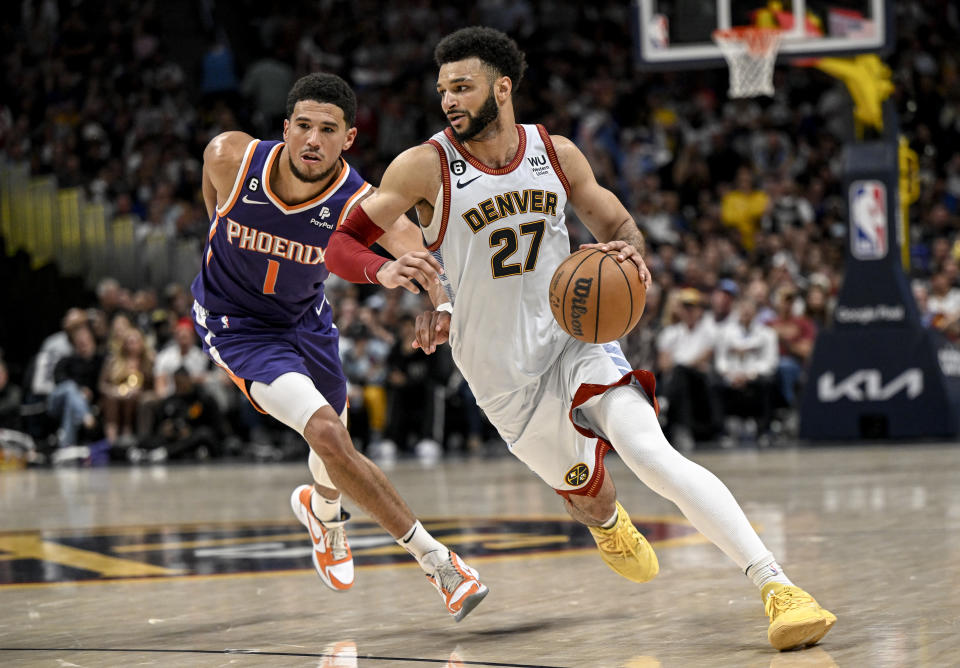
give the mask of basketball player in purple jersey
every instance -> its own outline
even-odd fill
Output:
[[[345,427],[346,381],[338,357],[338,335],[322,285],[328,274],[324,260],[327,241],[346,216],[373,188],[340,156],[355,140],[355,94],[343,80],[332,74],[311,74],[297,81],[288,96],[282,141],[260,141],[240,132],[226,132],[214,138],[204,151],[203,194],[211,223],[200,272],[192,284],[195,323],[207,354],[227,372],[258,410],[271,415],[301,434],[310,446],[308,462],[315,483],[296,488],[291,497],[292,510],[309,531],[314,547],[312,560],[322,581],[337,592],[349,589],[354,581],[353,561],[343,525],[349,516],[340,506],[341,491],[351,497],[415,557],[458,622],[488,593],[473,569],[433,538],[422,526],[379,468],[354,448]],[[412,279],[436,292],[436,262],[424,248],[417,227],[404,217],[380,243],[398,259],[382,264],[374,277],[384,285],[417,291]]]
[[[695,527],[731,558],[759,588],[769,618],[768,639],[776,649],[794,649],[817,643],[837,619],[787,578],[725,485],[709,471],[679,454],[666,439],[657,421],[653,374],[629,368],[618,344],[585,344],[567,335],[552,317],[548,299],[551,276],[570,251],[564,211],[567,202],[600,243],[587,246],[616,251],[619,262],[634,262],[647,285],[652,278],[641,256],[645,242],[634,220],[613,193],[599,185],[586,158],[568,138],[549,135],[542,126],[516,124],[511,96],[525,69],[525,56],[508,36],[491,28],[463,28],[443,39],[436,48],[437,90],[450,127],[397,157],[387,169],[377,194],[353,209],[343,227],[332,236],[328,254],[331,270],[351,280],[371,282],[383,260],[361,243],[369,237],[355,231],[376,224],[391,233],[398,215],[416,206],[427,247],[440,261],[449,304],[417,319],[417,345],[429,353],[449,338],[453,357],[483,409],[513,453],[563,497],[570,516],[588,526],[605,561],[618,574],[640,583],[658,574],[657,556],[617,501],[614,483],[603,467],[603,456],[612,446],[641,482],[675,503]]]

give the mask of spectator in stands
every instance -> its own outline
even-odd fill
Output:
[[[779,345],[778,385],[783,401],[790,407],[796,407],[797,386],[801,383],[804,371],[811,356],[816,335],[816,327],[808,317],[796,314],[794,309],[797,308],[798,293],[794,285],[785,285],[778,290],[774,298],[774,307],[777,315],[768,323],[777,333]],[[803,304],[800,300],[799,305],[802,313]]]
[[[136,441],[135,431],[140,403],[153,386],[153,356],[145,341],[143,334],[137,328],[129,327],[124,334],[118,350],[109,353],[104,363],[99,381],[104,428],[106,438],[111,444],[123,447],[135,445]]]
[[[98,308],[91,308],[86,311],[88,319],[88,325],[94,337],[98,350],[105,350],[109,336],[109,321],[103,311]]]
[[[208,357],[204,354],[199,346],[193,323],[189,318],[183,317],[178,320],[174,329],[173,338],[157,355],[154,365],[154,390],[157,397],[162,400],[174,394],[174,372],[180,369],[186,370],[195,385],[204,385],[209,377],[210,366]]]
[[[724,278],[718,282],[710,294],[710,309],[704,316],[705,323],[715,329],[719,335],[719,329],[729,321],[735,319],[733,312],[734,301],[739,295],[739,287],[735,281],[729,278]]]
[[[772,175],[766,182],[766,191],[770,200],[770,205],[762,220],[762,226],[765,231],[781,234],[788,230],[804,227],[814,222],[814,211],[809,201],[797,192],[797,185],[794,179],[788,176]]]
[[[657,369],[657,338],[663,326],[663,291],[658,283],[653,283],[646,293],[646,301],[643,313],[638,323],[633,330],[620,340],[625,357],[633,369]]]
[[[767,439],[773,411],[774,376],[777,369],[778,357],[778,343],[776,331],[756,320],[757,308],[755,302],[748,297],[738,301],[735,315],[720,328],[717,341],[715,361],[724,413],[726,417],[726,434],[733,439],[756,436]]]
[[[283,127],[283,121],[287,115],[285,106],[288,92],[295,80],[295,72],[288,62],[288,45],[278,44],[271,50],[270,54],[256,60],[249,68],[243,78],[241,92],[251,103],[253,110],[252,120],[256,131],[256,136],[267,138],[272,137],[277,133],[277,129]]]
[[[816,327],[818,332],[829,326],[832,321],[832,305],[825,284],[814,276],[811,280],[805,296],[806,309],[806,313]]]
[[[365,443],[377,440],[382,436],[386,421],[387,406],[386,391],[384,385],[386,370],[385,361],[390,348],[382,341],[373,336],[368,327],[358,320],[342,334],[340,355],[344,371],[348,381],[348,409],[350,417],[351,435],[358,440]]]
[[[933,275],[930,280],[930,286],[927,299],[927,308],[932,317],[932,323],[935,328],[941,331],[949,338],[955,341],[960,339],[960,288],[954,287],[951,280],[949,270],[944,268]]]
[[[58,362],[65,357],[73,352],[72,336],[79,329],[87,326],[87,315],[84,310],[77,308],[71,308],[66,313],[62,321],[62,329],[46,338],[41,345],[40,349],[34,360],[30,386],[30,391],[34,397],[48,397],[53,390],[56,384],[54,377],[54,371]]]
[[[58,444],[61,448],[79,445],[78,435],[81,426],[89,432],[98,425],[93,409],[99,397],[98,383],[105,356],[98,352],[95,339],[90,328],[83,326],[74,331],[72,338],[74,351],[59,361],[55,369],[54,377],[56,384],[48,399],[48,413],[60,422],[57,436]]]
[[[749,167],[743,166],[736,171],[735,187],[724,194],[721,203],[721,219],[723,224],[737,231],[742,247],[749,252],[753,250],[755,245],[757,232],[762,218],[769,211],[770,201],[768,195],[755,187],[753,170]]]
[[[430,419],[434,402],[434,390],[437,385],[434,357],[425,355],[419,350],[412,348],[411,343],[416,338],[415,319],[407,314],[400,318],[399,333],[386,359],[386,381],[388,408],[387,427],[384,436],[397,444],[401,451],[411,451],[415,443],[423,438],[431,436]]]
[[[679,449],[687,451],[692,450],[695,438],[711,440],[720,429],[719,405],[713,391],[710,376],[715,340],[715,331],[703,321],[703,297],[695,288],[686,288],[679,291],[668,309],[672,308],[676,322],[666,327],[657,338],[658,358],[661,391],[666,399],[668,428],[672,433],[671,442]]]
[[[122,288],[117,280],[109,277],[101,280],[98,284],[96,290],[100,310],[102,310],[110,322],[116,313],[122,310],[126,306],[123,302],[124,297]]]
[[[923,281],[915,280],[912,284],[912,293],[915,300],[923,327],[930,328],[933,324],[934,314],[930,312],[928,303],[929,297],[929,290],[927,286]]]
[[[192,456],[199,459],[221,455],[227,431],[222,415],[217,404],[195,380],[186,368],[181,367],[172,372],[173,392],[161,401],[159,406],[157,426],[154,432],[143,440],[144,452],[137,448],[131,449],[128,456],[133,462],[145,459],[155,462]]]

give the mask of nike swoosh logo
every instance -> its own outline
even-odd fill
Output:
[[[407,544],[412,540],[413,536],[416,532],[416,528],[415,526],[414,530],[409,537],[410,538],[402,539],[403,543]]]
[[[461,182],[458,178],[456,185],[459,190],[467,186],[481,177],[483,175],[479,175],[465,182]]]
[[[267,202],[248,199],[248,195],[244,195],[242,198],[242,202],[249,204],[267,204]]]

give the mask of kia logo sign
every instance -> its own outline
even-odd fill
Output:
[[[923,374],[919,368],[909,368],[885,384],[882,380],[881,370],[875,369],[863,369],[856,371],[837,383],[833,372],[827,372],[819,377],[817,383],[817,398],[824,403],[830,403],[845,399],[854,402],[875,401],[886,401],[902,391],[906,392],[907,399],[914,399],[923,393]]]

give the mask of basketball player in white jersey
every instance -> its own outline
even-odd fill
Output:
[[[568,202],[599,243],[587,246],[616,251],[618,261],[635,263],[648,287],[652,278],[641,256],[645,245],[636,224],[616,197],[598,184],[585,157],[568,138],[548,135],[541,125],[515,125],[512,93],[525,68],[524,57],[512,40],[497,30],[473,27],[444,37],[434,51],[439,70],[437,89],[450,128],[397,157],[387,169],[378,193],[357,206],[330,242],[327,259],[330,270],[356,282],[372,282],[382,261],[364,246],[373,229],[389,229],[399,215],[415,206],[428,248],[442,267],[441,279],[451,301],[418,319],[417,344],[428,354],[449,337],[454,358],[485,412],[513,453],[562,496],[570,516],[590,527],[605,562],[620,575],[641,583],[658,574],[657,556],[617,501],[613,482],[603,467],[603,455],[611,446],[644,484],[677,504],[692,524],[729,556],[757,585],[771,621],[767,638],[776,649],[793,649],[817,643],[837,619],[791,582],[757,535],[727,487],[710,472],[679,454],[666,440],[657,420],[653,375],[629,369],[618,344],[595,345],[579,342],[562,331],[553,318],[548,301],[548,284],[556,267],[570,254],[564,212]]]

